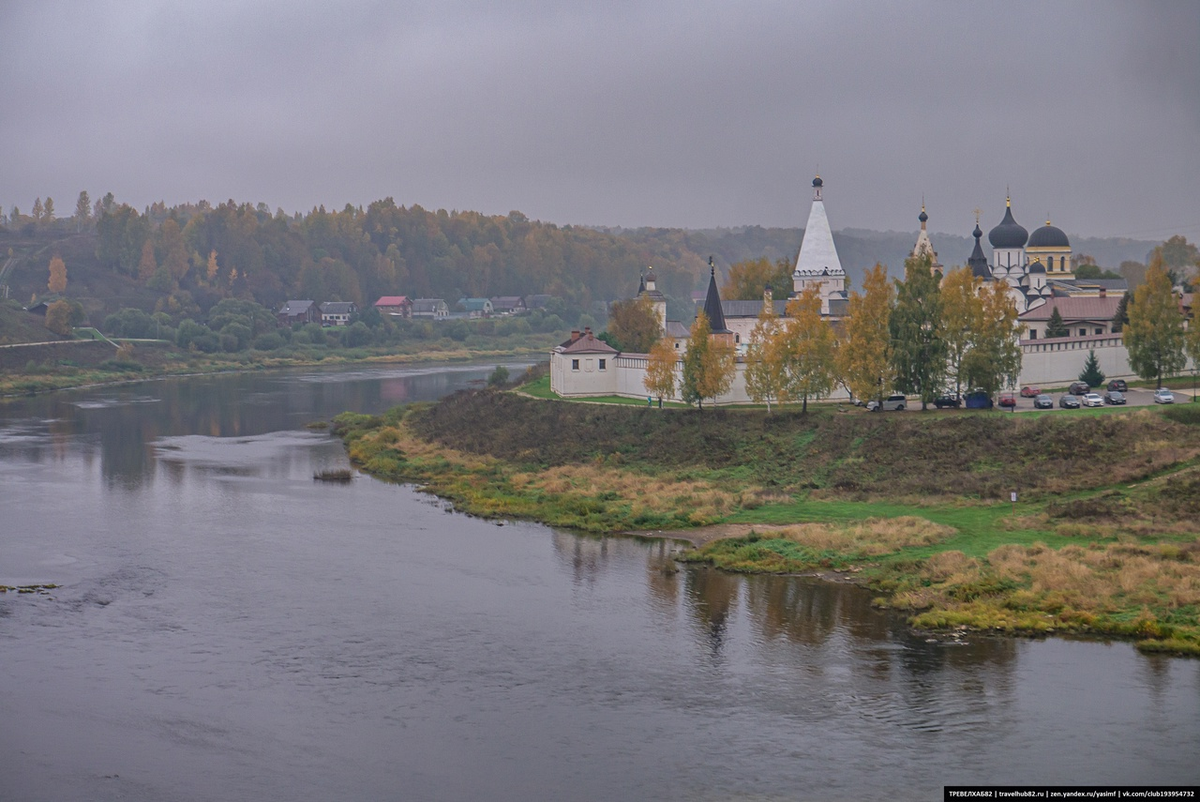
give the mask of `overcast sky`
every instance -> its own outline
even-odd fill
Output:
[[[143,207],[153,201],[261,201],[289,212],[393,197],[399,204],[503,214],[513,209],[555,223],[634,226],[801,226],[807,218],[813,173],[820,167],[832,227],[914,230],[923,194],[933,230],[967,234],[979,206],[985,231],[1000,221],[1009,186],[1015,215],[1031,231],[1049,216],[1070,234],[1160,239],[1178,232],[1200,241],[1200,2],[899,2],[498,0],[347,2],[92,0],[0,0],[0,204],[29,212],[36,197],[53,196],[60,217],[72,213],[80,189]]]

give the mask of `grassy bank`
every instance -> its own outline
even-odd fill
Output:
[[[1133,410],[1100,416],[1010,416],[993,412],[884,416],[828,405],[809,413],[726,409],[695,411],[554,402],[502,392],[472,392],[374,417],[346,415],[335,423],[355,463],[377,476],[421,485],[476,515],[527,518],[593,532],[667,530],[726,522],[760,527],[747,537],[711,542],[686,558],[729,570],[786,573],[833,570],[848,571],[880,593],[878,603],[910,611],[914,625],[934,629],[964,626],[1009,632],[1079,631],[1138,639],[1140,647],[1185,654],[1200,651],[1200,412],[1187,407]]]

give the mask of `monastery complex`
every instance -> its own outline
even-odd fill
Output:
[[[1068,236],[1048,220],[1031,234],[1014,219],[1010,196],[1002,221],[987,234],[992,258],[986,256],[977,219],[973,234],[976,243],[966,266],[983,282],[1005,282],[1024,329],[1021,342],[1022,368],[1018,385],[1065,385],[1077,379],[1090,350],[1095,350],[1101,368],[1109,378],[1134,378],[1121,334],[1112,331],[1112,321],[1127,287],[1125,279],[1078,279]],[[551,389],[563,397],[600,396],[647,397],[644,381],[648,355],[619,352],[587,330],[575,333],[551,353]],[[837,252],[823,199],[824,183],[819,175],[812,181],[813,199],[793,273],[793,297],[812,286],[819,291],[822,316],[833,324],[846,315],[846,275]],[[773,304],[778,317],[784,317],[787,299],[773,299],[768,289],[762,301],[721,300],[712,263],[703,307],[714,333],[732,338],[738,350],[737,370],[731,390],[716,399],[717,404],[751,403],[744,382],[745,350],[764,304]],[[682,360],[692,322],[668,320],[666,297],[657,289],[652,267],[642,278],[637,295],[649,298],[662,326],[663,336],[673,339]],[[919,234],[911,255],[929,254],[935,271],[943,271],[926,227],[928,217],[922,204]],[[1068,337],[1046,338],[1046,329],[1055,309],[1068,328]],[[839,388],[830,398],[846,400],[846,390]],[[682,377],[682,361],[677,364],[678,376]]]

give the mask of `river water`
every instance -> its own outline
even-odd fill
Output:
[[[670,543],[587,537],[522,522],[500,525],[457,514],[432,497],[359,475],[347,486],[313,482],[313,470],[347,465],[340,442],[303,424],[348,409],[373,412],[477,383],[492,369],[456,367],[319,370],[187,378],[61,393],[0,403],[0,584],[59,583],[52,593],[0,595],[0,800],[518,800],[935,799],[947,783],[1197,783],[1200,775],[1200,661],[1141,656],[1126,643],[971,638],[932,642],[906,632],[901,619],[873,610],[864,590],[797,578],[741,577],[690,567],[673,573]]]

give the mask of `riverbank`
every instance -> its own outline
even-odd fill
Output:
[[[844,572],[879,593],[876,604],[908,611],[915,627],[934,629],[962,627],[1021,634],[1072,632],[1134,638],[1141,649],[1200,655],[1200,413],[1186,408],[1146,409],[1102,416],[1006,416],[982,411],[880,416],[831,406],[808,413],[740,410],[681,411],[547,402],[510,393],[480,392],[457,394],[436,404],[398,408],[382,416],[339,416],[335,426],[356,465],[379,478],[415,483],[478,516],[527,519],[589,531],[673,537],[688,531],[697,547],[682,558],[730,571],[782,573]]]
[[[98,341],[64,341],[56,343],[8,347],[4,354],[9,360],[0,366],[0,398],[35,394],[57,390],[150,380],[167,377],[363,363],[478,362],[526,357],[541,358],[548,352],[554,338],[536,336],[520,342],[499,342],[496,348],[469,347],[441,348],[433,347],[407,351],[386,348],[309,350],[284,353],[254,351],[212,355],[180,350],[166,343],[148,342],[134,343],[128,352],[120,353],[110,344]]]

